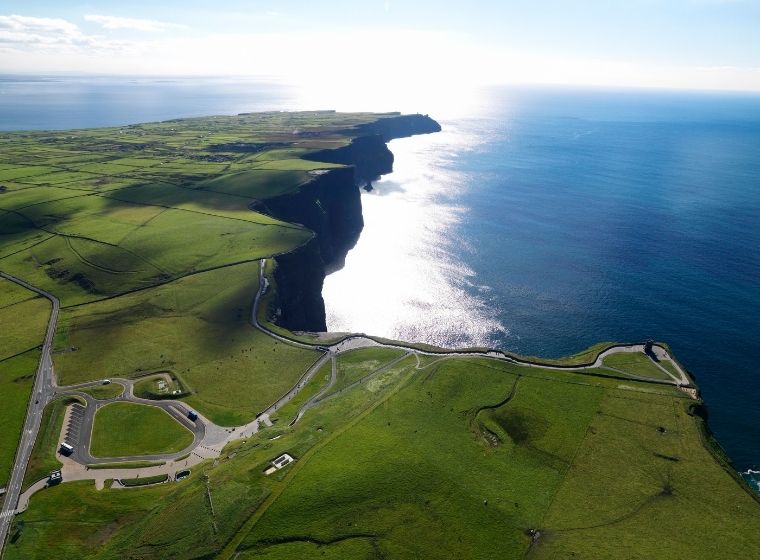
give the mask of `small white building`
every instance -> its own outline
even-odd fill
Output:
[[[290,455],[286,453],[271,461],[271,465],[263,472],[267,476],[283,468],[296,460]]]

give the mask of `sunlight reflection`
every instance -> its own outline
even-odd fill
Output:
[[[477,139],[459,134],[453,126],[445,126],[442,133],[392,141],[390,147],[396,158],[393,173],[375,183],[375,191],[362,195],[365,228],[357,245],[348,255],[345,268],[327,277],[323,292],[327,308],[328,328],[333,331],[361,331],[376,335],[448,346],[488,345],[494,342],[496,333],[506,333],[487,301],[471,296],[465,288],[473,286],[474,274],[457,256],[463,251],[472,250],[453,234],[465,210],[455,203],[462,188],[461,177],[446,168],[446,162],[460,152],[471,148]]]

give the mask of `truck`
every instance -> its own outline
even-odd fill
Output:
[[[60,443],[59,452],[62,455],[67,456],[67,457],[73,454],[74,450],[73,446],[65,442]]]

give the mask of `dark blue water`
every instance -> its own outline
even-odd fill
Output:
[[[669,342],[676,355],[696,377],[710,410],[710,425],[741,471],[760,467],[760,96],[708,94],[501,90],[493,93],[485,118],[463,124],[467,128],[487,130],[488,141],[448,164],[464,176],[469,186],[456,198],[468,208],[457,232],[474,247],[464,259],[477,274],[477,283],[495,288],[488,297],[509,333],[500,336],[500,345],[528,355],[563,356],[602,340],[639,341],[649,338]]]
[[[456,219],[441,232],[457,246],[456,256],[473,274],[464,286],[473,300],[482,300],[497,314],[489,319],[489,342],[520,353],[549,356],[571,354],[602,340],[638,341],[648,338],[666,341],[697,379],[710,410],[710,425],[741,471],[760,470],[760,110],[760,97],[746,95],[521,89],[488,91],[471,115],[443,118],[444,126],[476,140],[472,148],[432,159],[439,168],[425,178],[454,177],[458,185],[438,198],[457,207]],[[309,106],[310,96],[279,84],[245,81],[0,77],[0,129],[59,129],[113,125],[181,117],[271,109],[320,108],[383,110],[393,108],[338,102],[333,107]],[[434,107],[414,106],[412,110],[437,113]]]

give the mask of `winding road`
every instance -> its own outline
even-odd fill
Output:
[[[261,299],[270,287],[265,273],[266,259],[260,261],[259,285],[251,309],[251,323],[254,328],[282,342],[298,348],[323,351],[322,355],[307,369],[295,385],[247,424],[233,428],[218,426],[199,413],[196,421],[189,421],[187,404],[176,400],[148,400],[134,396],[134,379],[112,378],[112,382],[123,386],[124,390],[113,398],[99,401],[81,389],[101,385],[102,380],[62,387],[56,385],[51,352],[60,307],[57,297],[1,271],[0,276],[47,298],[53,305],[22,436],[0,515],[0,557],[14,515],[25,510],[32,495],[46,486],[46,479],[38,481],[22,494],[21,487],[26,469],[39,429],[44,406],[54,399],[63,395],[76,396],[85,401],[84,413],[73,428],[77,432],[70,443],[75,447],[71,457],[61,457],[63,481],[94,480],[97,488],[102,488],[105,480],[160,475],[166,474],[172,480],[177,471],[220,456],[223,448],[231,441],[252,436],[263,426],[271,425],[269,416],[292,400],[313,378],[327,362],[331,362],[331,376],[326,386],[300,406],[290,426],[299,421],[309,409],[391,368],[409,356],[417,357],[416,369],[423,369],[433,364],[421,365],[420,356],[439,357],[436,361],[466,357],[478,357],[496,360],[526,367],[566,371],[579,371],[591,368],[604,368],[604,358],[615,353],[645,351],[645,344],[613,345],[600,352],[593,362],[571,366],[546,364],[522,359],[497,350],[468,351],[454,350],[423,350],[410,345],[385,342],[363,334],[349,335],[336,341],[322,344],[305,342],[273,331],[258,320]],[[193,433],[193,443],[178,453],[126,457],[96,458],[90,454],[89,446],[95,415],[100,407],[119,400],[160,407]],[[330,393],[337,381],[337,358],[339,354],[360,348],[381,347],[403,350],[404,354],[338,391]],[[653,345],[651,359],[671,380],[661,380],[630,374],[618,374],[606,367],[613,378],[676,386],[695,399],[698,395],[687,374],[662,346]],[[152,461],[164,463],[153,467],[89,469],[88,465],[134,462],[132,461]],[[668,360],[677,374],[673,373],[657,362]],[[65,422],[63,432],[68,430]]]

